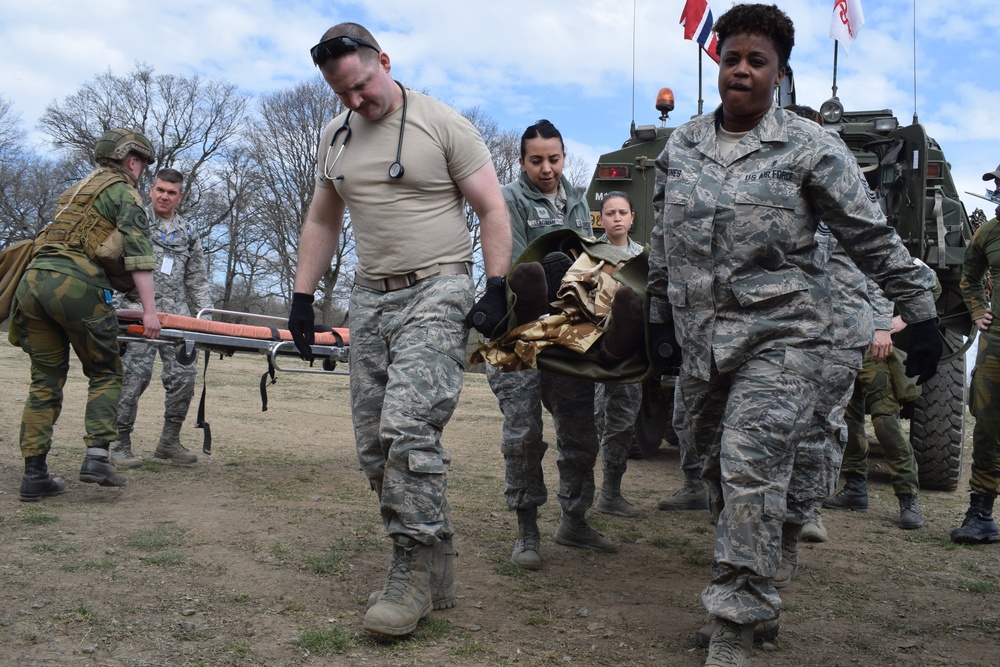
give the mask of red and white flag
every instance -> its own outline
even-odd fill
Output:
[[[834,5],[829,36],[844,45],[845,52],[849,52],[849,48],[863,25],[865,21],[860,0],[834,0]]]
[[[684,8],[679,23],[684,26],[684,39],[697,41],[705,51],[715,62],[719,63],[719,57],[717,51],[717,36],[712,30],[714,22],[707,0],[686,0]]]

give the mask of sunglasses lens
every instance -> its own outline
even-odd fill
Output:
[[[359,38],[354,38],[346,36],[338,36],[322,42],[313,47],[310,51],[313,61],[316,66],[320,66],[331,58],[338,58],[348,53],[357,51],[361,47],[366,47],[376,51],[379,50],[372,44]]]

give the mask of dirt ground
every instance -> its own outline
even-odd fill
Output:
[[[526,573],[508,564],[517,521],[502,503],[503,465],[499,447],[500,413],[482,375],[468,374],[461,405],[444,435],[453,459],[449,494],[456,526],[458,606],[429,615],[410,639],[378,643],[360,631],[367,595],[382,585],[389,549],[372,494],[356,464],[344,377],[280,373],[268,391],[269,409],[262,413],[257,385],[266,365],[263,356],[245,354],[211,361],[208,370],[208,417],[214,437],[213,454],[186,468],[155,462],[151,456],[159,431],[163,389],[153,380],[134,437],[144,467],[126,472],[129,486],[115,490],[82,484],[75,478],[83,455],[81,429],[86,384],[76,364],[66,388],[66,405],[57,430],[49,468],[69,484],[66,494],[34,504],[18,502],[22,467],[16,434],[28,376],[28,358],[17,349],[0,345],[0,367],[8,388],[0,397],[0,557],[0,661],[3,665],[198,666],[233,665],[703,665],[705,650],[694,647],[693,632],[707,620],[698,598],[708,576],[714,534],[706,512],[658,512],[655,501],[681,484],[676,450],[630,462],[624,493],[645,511],[637,520],[590,513],[592,523],[622,545],[618,554],[594,554],[556,545],[551,538],[560,514],[554,496],[541,510],[544,569]],[[1000,547],[958,547],[948,542],[949,531],[960,522],[967,500],[967,470],[958,493],[922,493],[925,528],[907,533],[896,528],[897,505],[883,473],[872,473],[869,513],[826,512],[831,541],[803,547],[797,577],[785,591],[778,641],[756,649],[754,665],[997,665],[1000,657]],[[201,432],[193,428],[193,413],[182,435],[192,450],[200,450]],[[545,468],[551,486],[558,479],[551,450]]]

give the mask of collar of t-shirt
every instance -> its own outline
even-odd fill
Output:
[[[559,216],[562,217],[565,215],[567,204],[567,195],[562,183],[560,183],[558,187],[557,192],[544,194],[544,196],[548,199]]]
[[[716,129],[717,140],[721,157],[725,159],[729,157],[734,151],[736,146],[749,131],[739,132],[731,132],[724,130],[720,123]]]

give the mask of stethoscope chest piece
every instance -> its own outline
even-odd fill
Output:
[[[407,93],[401,82],[395,81],[402,93],[402,112],[397,146],[396,159],[389,167],[388,174],[391,179],[397,180],[403,177],[405,170],[401,162],[401,152],[405,127],[407,107]],[[342,180],[344,176],[331,177],[332,169],[336,164],[351,138],[352,131],[349,123],[353,112],[349,111],[345,118],[343,125],[334,132],[331,141],[331,150],[327,152],[327,160],[339,136],[343,133],[343,139],[332,165],[328,167],[324,163],[324,173],[329,180]]]

